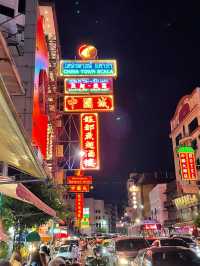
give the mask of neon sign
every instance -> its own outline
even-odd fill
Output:
[[[92,183],[92,176],[68,176],[67,179],[67,184],[72,185],[81,185],[79,184],[86,185],[91,185]]]
[[[77,95],[79,96],[65,96],[64,99],[64,111],[67,112],[109,112],[113,111],[114,107],[113,95],[97,95],[85,96],[81,96]]]
[[[90,76],[95,77],[95,76],[100,77],[116,77],[117,75],[117,69],[116,60],[65,60],[61,60],[60,63],[60,76],[71,77],[86,77]]]
[[[197,173],[195,156],[193,148],[191,147],[183,146],[185,147],[180,147],[178,150],[179,158],[179,162],[181,174],[182,179],[187,180],[197,180],[198,176]]]
[[[81,220],[83,217],[83,208],[84,200],[83,193],[76,193],[75,204],[75,210],[76,218],[77,220]]]
[[[83,156],[81,156],[80,165],[80,169],[83,170],[98,170],[100,166],[99,163],[99,145],[98,140],[99,142],[98,121],[98,114],[94,113],[89,114],[83,113],[81,115],[81,149],[83,152]]]
[[[89,192],[90,190],[90,189],[89,185],[85,184],[81,184],[83,185],[69,185],[69,192],[75,193],[78,192]]]
[[[65,94],[108,94],[106,93],[111,94],[113,93],[113,83],[112,78],[74,78],[72,79],[66,79],[64,80]]]

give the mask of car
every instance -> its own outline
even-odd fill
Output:
[[[74,254],[73,256],[72,250],[70,245],[63,245],[59,248],[58,252],[55,257],[60,257],[64,259],[65,260],[73,260],[74,258]]]
[[[158,247],[163,246],[181,246],[189,248],[190,247],[188,243],[187,243],[183,240],[179,238],[160,238],[156,240],[152,243],[152,246],[160,246]]]
[[[177,246],[165,246],[163,247],[152,247],[139,251],[137,256],[134,260],[131,266],[150,266],[148,265],[155,266],[200,266],[200,259],[195,253],[195,252],[188,248]]]
[[[200,249],[197,243],[193,238],[189,236],[176,235],[171,238],[177,238],[181,239],[187,243],[190,248],[194,251],[200,256]]]
[[[111,248],[108,248],[108,252],[110,250],[112,255],[111,258],[112,258],[112,262],[111,265],[120,266],[127,265],[131,265],[131,263],[137,255],[138,251],[141,249],[143,249],[149,247],[149,245],[145,238],[141,237],[121,237],[114,239],[114,240]]]

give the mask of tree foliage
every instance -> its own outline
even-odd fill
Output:
[[[33,226],[38,226],[44,223],[49,220],[50,216],[32,205],[12,198],[4,197],[3,209],[4,225],[5,226],[7,222],[7,227],[12,224],[20,224],[21,229],[26,228],[30,228]],[[50,187],[45,184],[38,184],[32,183],[26,187],[34,194],[49,206],[57,212],[57,216],[61,218],[61,219],[65,219],[66,212],[62,202],[60,200],[58,191],[54,188]]]

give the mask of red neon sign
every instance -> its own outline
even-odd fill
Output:
[[[87,95],[82,96],[78,95],[79,96],[65,96],[64,99],[64,111],[67,112],[109,112],[113,111],[114,107],[113,95],[95,95],[85,96]]]
[[[82,113],[81,116],[81,151],[83,151],[83,156],[81,156],[80,164],[80,168],[83,170],[98,170],[100,166],[99,161],[99,145],[98,140],[99,142],[98,122],[98,114],[94,113],[90,114]]]
[[[76,193],[75,204],[75,210],[76,218],[77,220],[81,220],[83,217],[83,210],[84,200],[83,193]]]
[[[181,173],[182,179],[187,180],[197,180],[197,174],[196,165],[195,156],[193,152],[180,152],[179,155],[179,161]]]
[[[81,184],[83,185],[70,185],[69,187],[69,191],[75,193],[80,192],[84,192],[82,193],[86,192],[89,192],[90,190],[90,189],[89,185]]]
[[[72,185],[81,185],[79,184],[86,185],[91,185],[92,183],[92,176],[79,176],[81,177],[73,176],[68,176],[67,179],[67,184]]]

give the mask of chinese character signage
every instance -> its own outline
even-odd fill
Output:
[[[73,112],[109,112],[113,111],[114,108],[113,97],[112,95],[95,95],[87,96],[83,95],[85,96],[65,96],[64,99],[64,111],[72,113]]]
[[[117,69],[116,60],[61,60],[60,63],[60,76],[71,77],[116,77],[117,75]]]
[[[87,185],[81,184],[83,185],[69,185],[69,192],[75,193],[78,192],[84,192],[82,193],[86,192],[89,192],[90,188],[89,185],[85,184]]]
[[[185,195],[181,197],[175,199],[174,202],[177,209],[180,209],[193,206],[197,204],[198,203],[198,199],[196,195],[194,194],[190,195],[192,194],[187,194],[189,195]]]
[[[81,221],[81,228],[88,228],[90,225],[90,213],[89,208],[83,208],[83,217]]]
[[[72,185],[81,185],[79,184],[86,185],[91,185],[92,183],[92,176],[78,176],[80,177],[74,176],[68,176],[67,179],[67,184]]]
[[[113,83],[112,78],[75,78],[71,79],[65,79],[64,82],[65,94],[112,94],[113,92]]]
[[[181,174],[182,179],[187,180],[197,180],[198,176],[197,177],[196,163],[194,151],[192,147],[183,146],[185,147],[180,147],[178,150],[179,157],[179,161]]]
[[[83,193],[76,193],[75,204],[76,216],[77,220],[81,220],[83,217],[83,208],[84,200]]]
[[[81,151],[83,151],[83,156],[81,156],[80,165],[80,169],[83,170],[98,170],[100,166],[99,163],[99,145],[98,118],[98,114],[94,113],[88,114],[90,113],[82,113],[81,116]]]

